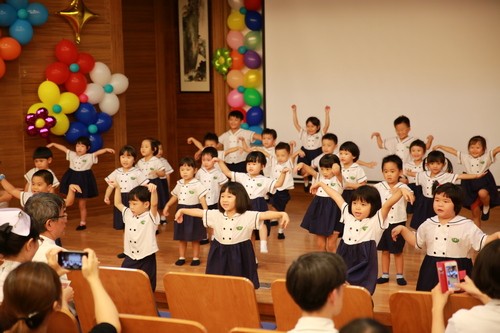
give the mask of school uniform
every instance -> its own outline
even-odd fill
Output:
[[[275,158],[275,148],[274,146],[269,148],[263,147],[259,148],[263,150],[270,156],[266,156],[266,165],[263,169],[263,172],[264,176],[268,177],[272,177],[272,159]]]
[[[145,185],[150,181],[139,168],[133,167],[126,171],[122,168],[115,169],[112,173],[108,175],[105,179],[109,186],[114,186],[110,184],[113,182],[119,184],[121,193],[121,199],[124,206],[129,206],[129,202],[128,193],[134,188],[138,186]],[[114,206],[113,213],[113,227],[117,230],[123,230],[124,226],[122,213]]]
[[[75,198],[92,198],[98,196],[98,189],[95,177],[91,169],[93,165],[98,163],[98,158],[93,153],[89,153],[79,156],[77,155],[75,151],[68,150],[66,154],[66,158],[70,163],[69,168],[64,174],[61,180],[60,187],[60,193],[68,194],[69,185],[74,184],[79,185],[83,193],[75,192]]]
[[[455,184],[458,180],[458,175],[444,172],[442,172],[436,176],[431,178],[430,170],[417,173],[416,178],[416,186],[420,185],[422,190],[422,199],[414,204],[414,213],[410,225],[413,229],[417,229],[425,220],[435,215],[433,208],[433,195],[432,191],[435,181],[439,185],[450,182]]]
[[[32,183],[32,178],[34,173],[42,169],[35,168],[31,168],[24,176],[24,177],[28,185],[27,193],[32,191],[31,185],[32,187],[31,181]],[[57,188],[60,184],[60,183],[55,174],[51,169],[45,169],[53,174],[53,181],[52,186],[53,188]]]
[[[199,180],[205,187],[208,191],[205,197],[208,207],[213,207],[213,205],[217,206],[219,199],[221,186],[226,183],[228,179],[224,173],[219,169],[215,168],[215,167],[210,170],[208,170],[202,166],[196,173],[195,178]]]
[[[389,224],[388,228],[383,233],[380,241],[377,247],[377,250],[382,251],[389,251],[390,253],[397,254],[402,253],[405,242],[404,237],[398,237],[396,241],[393,241],[391,233],[394,228],[400,225],[405,226],[407,218],[406,208],[407,204],[406,199],[402,198],[391,207],[391,208],[386,219]],[[382,201],[382,205],[393,195],[390,186],[386,181],[382,181],[374,186],[379,192]],[[411,189],[405,184],[399,182],[393,186],[396,188],[404,188],[411,191]]]
[[[165,199],[165,203],[162,208],[163,208],[170,198],[170,193],[169,184],[167,176],[173,173],[175,171],[174,170],[167,160],[166,158],[160,157],[160,160],[165,167],[164,172],[165,170],[165,175],[161,177],[159,177],[163,183],[163,191],[162,195]]]
[[[472,261],[468,256],[471,248],[477,251],[481,250],[484,245],[487,235],[478,228],[470,219],[457,215],[452,220],[445,224],[440,223],[437,215],[428,219],[417,229],[416,236],[416,249],[425,249],[426,255],[421,265],[416,290],[427,291],[432,290],[438,282],[436,263],[440,261],[452,260],[456,260],[460,270],[465,270],[470,277],[472,269]]]
[[[19,199],[21,207],[24,207],[27,202],[29,198],[31,198],[34,194],[35,193],[31,192],[20,191],[20,197]]]
[[[211,274],[237,276],[246,277],[254,284],[254,288],[258,289],[260,285],[258,275],[254,249],[250,239],[253,231],[259,229],[261,224],[259,217],[260,212],[254,211],[247,211],[242,214],[236,214],[230,217],[218,210],[205,210],[203,214],[203,226],[213,228],[214,232],[214,239],[211,244],[207,260],[206,274]]]
[[[184,179],[180,179],[171,193],[178,198],[177,210],[184,208],[197,208],[201,209],[200,198],[204,197],[208,192],[204,185],[197,179],[193,179],[186,183]],[[207,233],[200,218],[184,215],[183,219],[183,223],[174,223],[174,240],[187,241],[199,241],[205,238]]]
[[[4,297],[3,290],[3,286],[7,277],[9,273],[19,266],[22,263],[17,261],[6,260],[4,259],[2,264],[0,266],[0,287],[1,285],[0,292],[0,303],[2,302]]]
[[[457,154],[458,163],[463,165],[467,174],[481,174],[485,172],[487,174],[478,179],[462,180],[461,184],[465,194],[463,203],[464,207],[469,208],[478,197],[479,190],[486,189],[490,196],[490,208],[500,205],[500,198],[498,194],[497,186],[493,175],[490,171],[489,168],[494,161],[495,163],[495,157],[493,154],[493,150],[490,151],[476,158],[473,157],[467,153],[459,152]]]
[[[287,204],[289,202],[290,198],[289,190],[294,189],[294,182],[292,173],[293,169],[293,162],[289,159],[283,163],[278,162],[274,156],[271,160],[271,178],[277,180],[281,175],[283,169],[287,168],[290,170],[285,175],[284,183],[281,187],[277,188],[274,194],[270,195],[269,203],[278,211],[284,212]]]
[[[348,204],[344,203],[341,208],[341,217],[340,222],[344,223],[344,233],[338,247],[337,252],[344,260],[347,266],[347,280],[349,284],[361,286],[367,289],[372,295],[375,291],[378,269],[377,246],[385,229],[389,227],[389,222],[382,218],[381,210],[378,210],[373,217],[359,220],[349,213]]]
[[[383,149],[388,150],[390,154],[395,154],[401,158],[403,162],[410,161],[410,145],[416,138],[409,136],[402,140],[398,136],[394,137],[386,138],[383,142]]]
[[[321,154],[314,158],[311,162],[310,166],[315,169],[318,170],[320,168],[319,163],[319,162],[324,155],[326,155],[326,153],[321,153]]]
[[[500,299],[492,299],[491,301],[483,305],[474,306],[470,309],[461,309],[454,313],[448,321],[446,328],[446,333],[486,332],[495,332],[500,326]]]
[[[311,165],[312,160],[323,152],[321,148],[322,144],[321,142],[322,136],[321,130],[316,133],[309,135],[305,129],[301,129],[299,133],[299,139],[302,145],[300,149],[305,153],[305,157],[298,157],[297,163],[303,162],[308,165]]]
[[[305,333],[309,332],[328,333],[338,333],[339,331],[334,327],[334,323],[332,319],[328,318],[318,317],[300,317],[295,326],[292,330],[288,331],[288,333]]]
[[[159,214],[153,215],[149,210],[135,217],[132,212],[128,207],[124,206],[122,210],[123,220],[125,224],[124,245],[124,252],[126,256],[120,267],[139,269],[144,271],[149,277],[153,292],[156,286],[156,273],[157,269],[155,253],[159,250],[156,240],[156,231],[160,222],[160,218]]]
[[[315,235],[328,236],[332,235],[338,226],[341,215],[338,207],[334,201],[330,197],[321,187],[319,187],[304,216],[300,226]],[[329,179],[324,178],[319,172],[314,182],[322,182],[331,188],[342,194],[343,188],[336,176]]]
[[[354,189],[345,188],[346,183],[362,183],[367,181],[367,177],[364,170],[361,166],[356,163],[352,163],[348,168],[342,166],[341,171],[343,179],[344,191],[342,192],[342,196],[345,202],[349,204],[351,203],[351,200]],[[338,222],[336,230],[342,235],[344,224]]]
[[[408,181],[408,187],[413,191],[415,198],[414,203],[407,205],[407,214],[413,214],[414,208],[419,201],[422,200],[422,189],[420,185],[416,185],[416,178],[408,175],[406,177]],[[417,164],[414,160],[410,160],[404,164],[403,170],[408,170],[416,174],[423,171],[423,161]]]
[[[235,147],[242,147],[242,144],[239,140],[240,137],[244,138],[245,142],[249,147],[254,141],[253,136],[256,132],[240,128],[235,132],[229,130],[218,137],[219,142],[224,146],[224,150]],[[245,152],[233,152],[235,153],[228,154],[224,156],[224,160],[226,164],[231,171],[240,172],[246,172],[246,156],[249,154]]]
[[[166,186],[166,182],[156,175],[156,171],[165,171],[166,167],[158,157],[153,156],[148,160],[142,158],[136,163],[136,167],[140,169],[149,180],[149,183],[153,183],[157,186],[158,204],[158,210],[161,211],[165,205],[168,200],[165,193],[169,190]]]

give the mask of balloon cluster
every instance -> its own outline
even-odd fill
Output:
[[[261,31],[263,27],[263,20],[261,12],[262,0],[228,0],[228,4],[233,9],[227,19],[227,25],[229,29],[226,39],[227,44],[231,50],[225,48],[217,50],[214,56],[214,68],[220,73],[224,75],[227,83],[232,89],[227,96],[226,101],[232,110],[237,110],[243,113],[246,122],[241,126],[258,133],[262,132],[262,122],[264,118],[264,113],[261,107],[262,97],[260,90],[262,83],[262,65],[261,50],[262,42]]]
[[[14,60],[14,59],[18,58],[21,52],[21,46],[18,41],[13,38],[9,37],[2,37],[0,40],[0,79],[4,76],[6,69],[6,65],[4,61]]]
[[[29,109],[25,118],[27,125],[27,133],[33,136],[38,135],[49,140],[49,134],[64,136],[68,142],[73,143],[81,136],[89,137],[91,144],[90,153],[99,150],[103,145],[102,134],[112,127],[112,116],[118,112],[120,105],[117,95],[126,91],[129,83],[127,77],[121,73],[112,74],[108,66],[101,62],[96,62],[91,54],[79,52],[75,44],[68,40],[63,39],[55,46],[55,54],[57,61],[47,66],[45,72],[47,80],[40,84],[38,90],[38,95],[41,102],[33,104]],[[74,113],[75,120],[71,122],[67,115]],[[100,113],[94,105],[99,105]],[[87,74],[92,82],[88,83]]]

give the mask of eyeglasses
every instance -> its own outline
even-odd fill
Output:
[[[38,239],[38,244],[41,245],[42,245],[45,239],[41,237],[38,237],[37,241]]]
[[[68,214],[62,214],[64,215],[56,216],[49,219],[53,220],[62,219],[66,218],[67,220]]]

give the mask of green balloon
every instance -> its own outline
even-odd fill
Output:
[[[251,31],[246,34],[244,38],[244,44],[248,49],[253,50],[260,49],[262,40],[261,36],[261,32],[259,31]]]
[[[232,59],[230,55],[230,50],[226,48],[218,48],[214,54],[213,61],[213,65],[215,70],[219,73],[225,76],[228,72],[232,65]]]
[[[260,94],[256,89],[252,88],[246,88],[243,95],[244,99],[244,102],[248,105],[253,107],[254,106],[258,106],[262,103],[262,98]]]

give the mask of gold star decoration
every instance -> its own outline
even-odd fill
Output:
[[[87,21],[98,16],[97,14],[93,12],[85,5],[84,0],[72,0],[69,7],[56,13],[56,14],[61,16],[68,20],[70,24],[75,32],[75,40],[78,45],[81,39],[80,35],[82,31],[83,27]]]

